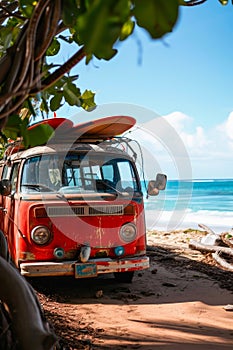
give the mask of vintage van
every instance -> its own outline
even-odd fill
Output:
[[[149,259],[146,255],[146,233],[143,194],[135,160],[135,154],[130,154],[129,140],[114,135],[119,132],[96,131],[90,126],[76,138],[74,129],[62,132],[55,132],[56,137],[52,138],[47,144],[25,149],[17,143],[11,144],[0,163],[0,254],[11,259],[22,275],[31,277],[46,276],[62,276],[69,275],[79,278],[94,277],[100,274],[113,273],[119,281],[128,282],[132,280],[134,271],[145,269],[149,267]],[[148,182],[148,193],[154,195],[166,187],[166,175],[159,174],[156,180]],[[108,125],[112,120],[108,119]]]

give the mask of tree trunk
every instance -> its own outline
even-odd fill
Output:
[[[15,349],[14,345],[21,350],[26,350],[30,349],[37,350],[49,350],[54,349],[57,339],[50,327],[44,316],[37,298],[32,288],[22,276],[7,261],[0,257],[0,299],[2,303],[1,305],[0,326],[0,350]],[[2,343],[5,346],[2,348]]]

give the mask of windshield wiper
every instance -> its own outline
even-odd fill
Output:
[[[49,192],[53,192],[55,191],[46,185],[42,184],[36,184],[24,183],[26,184],[22,184],[22,186],[28,187],[33,189],[39,192],[41,192],[41,190],[45,190],[46,191],[48,190]]]
[[[104,185],[115,192],[119,195],[122,196],[126,196],[130,194],[128,192],[124,192],[120,191],[110,184],[108,182],[104,181],[103,180]]]

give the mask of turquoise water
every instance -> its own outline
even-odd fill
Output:
[[[145,200],[146,217],[156,217],[153,221],[155,226],[187,226],[196,225],[199,223],[205,223],[216,228],[222,229],[226,229],[233,226],[233,179],[207,179],[203,180],[182,181],[172,180],[168,181],[165,191],[161,191],[158,197],[150,197]],[[160,216],[160,221],[156,218]]]
[[[229,211],[233,211],[233,180],[221,180],[217,179],[215,180],[205,180],[183,181],[168,181],[166,192],[165,208],[171,208],[173,199],[179,194],[181,198],[179,199],[184,203],[189,197],[190,200],[187,207],[193,211],[204,210],[218,211],[222,212]]]

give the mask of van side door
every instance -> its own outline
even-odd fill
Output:
[[[5,206],[6,202],[5,197],[6,196],[0,195],[0,229],[3,233],[4,232],[4,228],[5,214],[6,210]],[[5,164],[1,167],[1,171],[0,180],[7,179],[9,179],[10,169],[10,167],[6,164]]]
[[[10,195],[4,197],[4,202],[5,200],[4,207],[4,232],[8,237],[9,242],[14,239],[13,238],[14,232],[15,226],[16,228],[17,223],[15,223],[15,214],[17,211],[15,198],[18,180],[19,162],[14,162],[16,163],[13,163],[10,169],[8,174],[11,185],[12,190]]]

